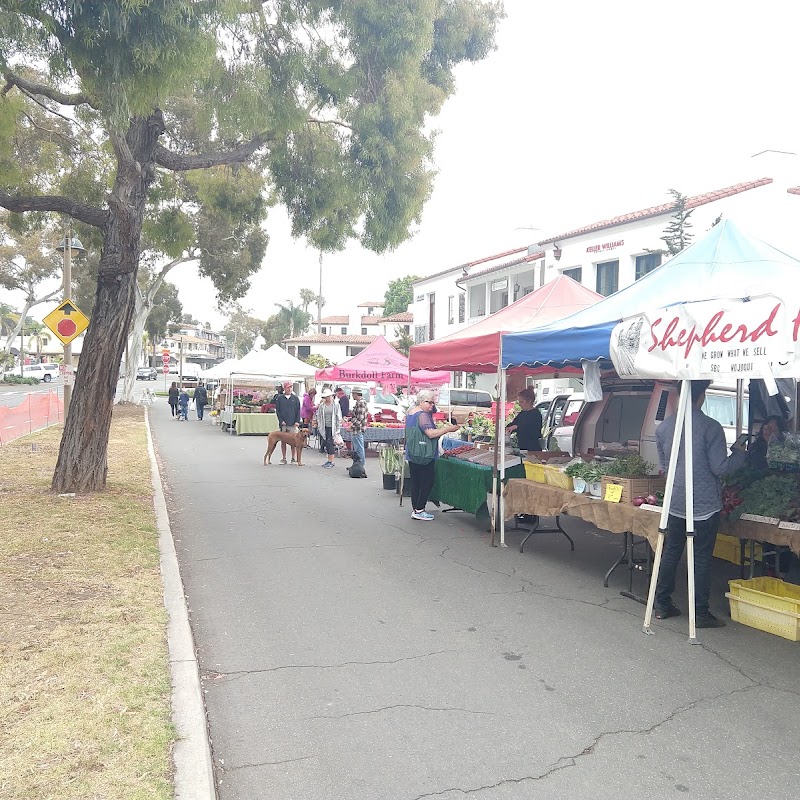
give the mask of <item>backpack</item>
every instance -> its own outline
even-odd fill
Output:
[[[416,424],[411,428],[406,427],[406,451],[409,462],[421,465],[425,465],[431,463],[434,459],[437,447],[437,443],[435,439],[430,438],[419,426],[419,415],[417,415]]]

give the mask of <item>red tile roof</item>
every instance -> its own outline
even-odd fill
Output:
[[[349,325],[349,316],[345,315],[341,315],[339,316],[331,316],[325,317],[320,320],[320,324],[325,325]]]
[[[383,308],[385,304],[385,300],[383,299],[378,301],[362,302],[356,307],[361,308],[367,307],[378,308]]]
[[[526,246],[485,257],[453,267],[441,271],[421,278],[415,283],[423,282],[458,270],[467,271],[471,267],[484,263],[509,256],[518,254],[523,252],[527,252],[528,247]]]
[[[796,186],[798,187],[794,187],[787,189],[787,192],[794,195],[800,195],[800,186]]]
[[[532,262],[545,257],[544,251],[540,251],[533,254],[498,265],[473,273],[471,273],[463,277],[463,281],[477,277],[482,276],[518,265]],[[460,283],[462,279],[457,282]]]
[[[365,326],[368,325],[376,325],[380,323],[382,319],[381,315],[374,315],[370,316],[366,315],[361,315],[361,325]]]
[[[600,221],[538,242],[539,246],[589,233],[670,213],[674,208],[674,202],[669,202],[609,219]],[[773,183],[773,178],[763,178],[758,180],[739,184],[703,194],[687,198],[686,207],[690,209],[700,206],[756,188]]]
[[[311,344],[315,343],[320,344],[343,344],[366,345],[370,344],[378,337],[367,335],[338,335],[334,334],[328,335],[322,334],[320,335],[314,334],[284,339],[282,343],[299,344]]]
[[[413,313],[409,312],[398,312],[398,313],[385,317],[380,318],[379,323],[389,323],[396,322],[400,323],[413,322]]]

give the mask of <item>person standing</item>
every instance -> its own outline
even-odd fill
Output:
[[[316,389],[312,387],[306,394],[303,399],[301,407],[301,420],[306,427],[310,427],[314,416],[315,406],[314,402],[316,394]]]
[[[194,392],[194,398],[197,416],[198,420],[202,421],[204,414],[204,408],[208,403],[208,396],[207,391],[203,383],[199,383]]]
[[[429,390],[422,390],[418,393],[416,405],[409,410],[406,419],[405,434],[406,444],[405,455],[408,462],[411,486],[412,518],[416,520],[429,521],[435,518],[425,510],[429,495],[434,483],[435,461],[438,455],[438,443],[429,459],[426,463],[416,463],[409,458],[409,438],[415,434],[415,429],[419,429],[428,439],[435,440],[446,434],[459,430],[460,425],[452,424],[437,428],[433,420],[434,394]]]
[[[341,387],[337,387],[335,391],[336,398],[339,404],[343,418],[349,416],[350,412],[350,403],[349,399],[344,391]]]
[[[695,596],[696,628],[716,628],[726,625],[709,611],[709,602],[712,559],[722,506],[720,476],[745,466],[744,448],[735,444],[729,457],[724,431],[720,423],[705,415],[701,410],[710,381],[691,381],[691,406],[686,412],[692,414],[692,446],[694,509]],[[681,612],[672,601],[677,569],[686,543],[686,500],[685,443],[682,435],[675,476],[663,555],[656,589],[654,611],[657,619],[679,616]],[[656,430],[656,440],[661,470],[667,473],[677,417],[673,415],[664,420]]]
[[[532,389],[526,388],[519,392],[518,400],[522,409],[506,427],[507,433],[517,432],[518,449],[529,451],[542,451],[541,443],[542,421],[541,413],[534,407],[535,401],[535,394]]]
[[[178,409],[179,392],[177,387],[177,383],[173,380],[168,392],[168,402],[171,408],[172,415],[173,419],[177,419],[179,414]]]
[[[316,410],[316,423],[320,433],[320,437],[324,442],[325,451],[328,459],[322,464],[323,468],[330,469],[334,467],[335,457],[335,439],[339,436],[342,419],[341,407],[335,399],[333,394],[329,388],[324,388],[321,393],[321,401]]]
[[[352,397],[354,402],[351,414],[350,432],[354,461],[358,461],[365,464],[364,430],[367,416],[367,404],[363,399],[362,390],[357,388],[352,390]]]
[[[297,395],[293,391],[293,385],[290,381],[286,381],[283,385],[283,392],[276,397],[276,415],[280,430],[284,432],[293,433],[297,431],[297,427],[300,421],[300,401]],[[281,464],[287,464],[286,453],[286,442],[281,442],[282,457]],[[291,458],[294,464],[295,459]]]

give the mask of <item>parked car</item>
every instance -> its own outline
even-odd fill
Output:
[[[459,425],[466,422],[470,412],[484,414],[491,412],[493,400],[491,394],[487,391],[472,389],[461,389],[442,387],[439,391],[436,403],[438,411],[447,414],[449,418],[454,418]]]
[[[59,377],[59,365],[50,363],[23,365],[23,377],[30,378],[38,378],[40,381],[49,382]]]
[[[671,382],[618,380],[604,383],[603,399],[599,402],[582,405],[574,424],[559,426],[554,435],[561,449],[570,453],[584,453],[593,448],[598,455],[603,453],[603,445],[617,445],[635,450],[648,462],[658,465],[658,458],[654,434],[660,422],[677,410],[679,385]],[[736,395],[733,389],[713,385],[707,390],[703,412],[720,422],[729,445],[736,440]],[[749,414],[748,399],[745,395],[744,404],[745,425]]]
[[[158,375],[157,370],[153,367],[143,366],[138,368],[137,369],[136,376],[136,380],[149,380],[156,381]]]
[[[542,415],[542,438],[544,449],[561,449],[559,441],[556,436],[556,431],[565,424],[564,420],[567,415],[571,418],[571,425],[576,420],[584,402],[584,395],[580,393],[573,393],[565,392],[553,395],[549,400],[543,401],[536,406]]]
[[[362,393],[362,398],[366,401],[368,414],[375,416],[378,412],[385,411],[390,412],[389,417],[393,411],[398,421],[404,421],[406,409],[402,406],[398,398],[394,395],[388,392],[384,392],[381,387],[377,387],[375,395],[370,392],[372,387],[366,386],[336,384],[342,388],[350,399],[350,409],[353,405],[352,390],[359,389]]]

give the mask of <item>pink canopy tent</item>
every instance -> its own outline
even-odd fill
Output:
[[[374,381],[386,386],[407,385],[409,381],[409,362],[407,357],[395,349],[383,336],[379,336],[367,347],[355,356],[339,364],[317,371],[315,376],[317,381],[340,382],[363,382]],[[410,376],[411,384],[415,386],[438,385],[449,383],[450,375],[448,371],[429,371],[425,369],[413,371]]]
[[[500,358],[501,336],[505,333],[530,330],[569,316],[603,299],[603,297],[566,276],[562,275],[503,309],[459,331],[431,342],[415,345],[410,350],[410,365],[412,369],[440,370],[444,369],[478,373],[497,372]]]

